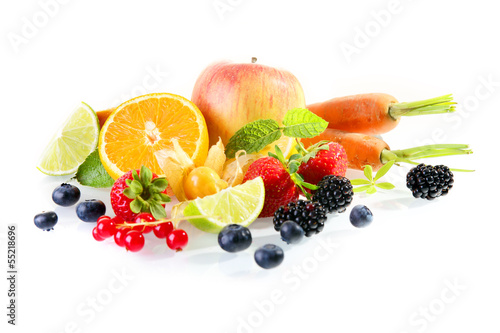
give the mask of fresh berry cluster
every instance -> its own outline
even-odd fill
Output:
[[[231,253],[241,252],[249,248],[252,243],[252,236],[249,229],[241,225],[235,224],[231,224],[224,227],[218,234],[218,242],[220,247],[224,250]],[[254,259],[257,264],[258,265],[263,268],[268,269],[276,267],[280,265],[284,259],[284,253],[281,248],[273,244],[267,244],[260,247],[254,252]]]
[[[352,201],[354,193],[353,192],[353,187],[349,179],[340,176],[332,175],[327,175],[317,184],[318,188],[314,194],[311,200],[321,203],[326,208],[329,213],[336,212],[340,213],[345,212],[347,206],[349,206]]]
[[[264,206],[259,216],[260,218],[273,216],[274,213],[279,207],[288,203],[297,201],[299,197],[299,191],[289,172],[284,162],[276,158],[270,156],[261,158],[252,163],[245,174],[243,182],[259,177],[263,178],[265,190],[265,199]]]
[[[104,215],[106,211],[106,206],[101,200],[91,199],[79,203],[76,207],[76,214],[81,221],[88,222],[96,222],[100,216]],[[79,188],[73,185],[65,183],[63,183],[52,191],[52,199],[56,205],[67,207],[74,205],[79,201],[81,194]],[[58,215],[53,211],[44,212],[37,214],[34,218],[34,222],[37,227],[42,230],[47,231],[53,230],[58,221]]]
[[[408,173],[406,179],[406,185],[411,190],[414,197],[423,199],[432,200],[438,197],[446,195],[453,186],[454,181],[453,174],[447,166],[441,165],[434,166],[422,164],[419,165],[411,169]]]
[[[300,241],[303,235],[309,237],[322,231],[327,218],[326,214],[336,212],[340,213],[345,212],[346,208],[352,202],[353,196],[352,186],[349,180],[343,176],[329,175],[325,175],[317,184],[317,189],[313,191],[312,200],[299,200],[280,207],[274,212],[273,222],[275,230],[280,232],[282,239],[288,243],[296,243]]]
[[[168,183],[165,177],[159,177],[148,168],[143,165],[140,170],[132,170],[127,172],[115,181],[110,194],[110,199],[112,208],[116,215],[127,221],[132,221],[142,212],[150,213],[158,219],[166,217],[165,207],[165,203],[169,202],[170,198],[166,195]]]
[[[343,146],[335,142],[330,142],[326,143],[320,142],[320,143],[313,145],[307,149],[302,158],[302,163],[299,168],[298,173],[302,175],[305,181],[312,184],[317,184],[324,176],[333,175],[344,177],[346,173],[348,164],[348,160],[346,152]]]
[[[274,227],[276,231],[280,231],[284,223],[288,221],[292,221],[298,224],[303,230],[307,238],[322,231],[324,227],[324,224],[327,219],[326,213],[327,213],[326,209],[319,203],[305,200],[299,200],[296,202],[291,202],[287,205],[281,207],[275,212],[273,220]]]
[[[124,221],[121,217],[117,216],[112,218],[108,216],[101,216],[97,222],[96,227],[92,230],[92,234],[95,240],[100,241],[113,237],[114,241],[118,246],[123,247],[132,252],[138,252],[144,247],[145,243],[144,234],[152,232],[158,239],[165,239],[169,248],[180,252],[188,244],[188,235],[183,229],[174,229],[173,225],[171,221],[158,221],[149,213],[140,213],[131,221]]]

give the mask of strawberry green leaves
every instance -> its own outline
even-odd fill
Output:
[[[375,177],[373,177],[373,170],[370,165],[366,165],[363,170],[365,175],[366,179],[362,179],[362,178],[351,180],[351,184],[354,186],[361,185],[361,186],[354,188],[353,192],[357,193],[361,192],[365,192],[369,194],[377,193],[377,188],[388,190],[392,189],[396,186],[388,182],[376,182],[387,173],[393,165],[395,161],[393,160],[388,162],[377,171]]]
[[[262,119],[249,123],[236,132],[230,139],[226,147],[225,153],[228,158],[233,158],[236,152],[240,150],[244,150],[248,153],[254,153],[259,151],[268,145],[278,140],[283,135],[295,138],[310,138],[320,134],[328,127],[328,122],[306,109],[297,108],[288,111],[283,120],[283,127],[280,127],[279,123],[272,119]]]
[[[268,152],[268,155],[280,161],[280,162],[290,175],[291,179],[295,184],[302,192],[305,197],[309,200],[311,199],[311,194],[305,189],[317,190],[319,186],[305,182],[304,177],[297,172],[301,163],[301,154],[293,154],[287,161],[285,158],[280,148],[275,144],[275,153]]]
[[[133,200],[130,203],[130,208],[133,213],[147,212],[152,214],[157,220],[166,217],[166,212],[162,205],[170,202],[170,197],[162,192],[166,190],[169,182],[163,177],[158,177],[153,180],[153,172],[148,168],[142,165],[139,175],[135,169],[132,172],[133,179],[128,179],[124,182],[129,186],[123,190],[123,194],[128,198]]]

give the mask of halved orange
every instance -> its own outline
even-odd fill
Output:
[[[101,130],[99,140],[99,154],[104,167],[115,180],[131,169],[139,169],[143,164],[159,176],[164,174],[157,162],[154,153],[159,150],[173,147],[171,140],[175,138],[183,149],[191,158],[196,165],[203,165],[208,151],[208,131],[203,115],[195,105],[184,97],[167,93],[154,93],[134,98],[120,105],[110,114]]]

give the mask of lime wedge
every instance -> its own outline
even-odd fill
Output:
[[[260,176],[243,184],[225,189],[215,194],[201,198],[197,198],[188,204],[183,213],[185,217],[192,216],[204,216],[200,218],[189,219],[189,222],[202,231],[213,233],[217,233],[224,227],[229,224],[238,224],[247,226],[257,219],[264,205],[265,191],[263,180]]]
[[[68,175],[76,172],[79,165],[83,163],[88,155],[96,149],[98,143],[99,131],[99,122],[96,114],[87,104],[83,103],[75,109],[51,140],[40,157],[37,167],[43,173],[54,176],[64,175]]]

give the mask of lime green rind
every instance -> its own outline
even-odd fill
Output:
[[[220,232],[225,225],[219,225],[216,220],[201,218],[187,220],[194,226],[200,230],[205,232],[212,233],[216,233]],[[183,214],[187,217],[192,216],[203,215],[192,201],[184,210]],[[212,223],[206,223],[211,220]]]
[[[262,210],[264,203],[264,199],[265,193],[263,180],[259,177],[240,185],[225,189],[220,192],[210,196],[196,199],[188,204],[183,213],[185,217],[194,216],[206,216],[202,218],[187,219],[191,224],[200,230],[211,233],[218,233],[227,225],[232,223],[239,224],[246,227],[255,221]],[[249,188],[255,189],[259,192],[257,193],[244,190]]]
[[[98,144],[99,130],[100,130],[98,117],[94,110],[83,102],[66,120],[55,135],[52,138],[44,150],[36,167],[40,171],[45,174],[53,176],[71,175],[75,173],[80,165],[84,162],[88,155],[94,151]]]

